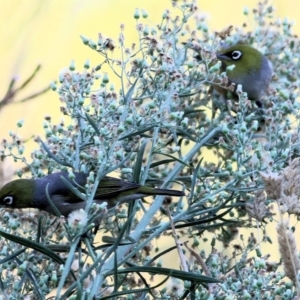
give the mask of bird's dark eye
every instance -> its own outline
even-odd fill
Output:
[[[233,60],[237,60],[240,59],[241,55],[242,57],[242,52],[237,50],[236,50],[231,53],[231,57]]]
[[[12,205],[13,203],[13,197],[11,196],[6,196],[3,200],[4,204],[8,205]]]

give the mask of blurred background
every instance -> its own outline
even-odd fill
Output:
[[[33,0],[26,1],[18,0],[0,0],[1,14],[0,25],[0,100],[4,97],[13,77],[17,80],[16,87],[20,86],[33,72],[37,65],[41,64],[41,69],[36,76],[25,89],[15,96],[14,102],[0,110],[0,141],[9,136],[9,130],[18,133],[22,139],[26,140],[35,135],[44,136],[43,122],[45,115],[51,115],[54,123],[59,122],[62,117],[59,109],[60,105],[56,92],[50,91],[32,100],[17,104],[21,100],[48,87],[51,82],[58,79],[58,75],[61,70],[69,66],[71,60],[75,60],[77,70],[83,70],[83,64],[89,58],[92,66],[98,65],[100,59],[99,55],[83,44],[79,35],[83,35],[97,42],[99,32],[117,42],[120,30],[120,24],[125,24],[125,42],[129,48],[132,43],[137,41],[136,22],[133,15],[136,8],[144,9],[149,13],[149,18],[138,21],[147,23],[151,26],[158,24],[165,9],[173,10],[170,0],[153,0],[149,1],[135,0],[91,0],[87,1],[75,0],[53,0],[49,1]],[[257,6],[258,0],[237,1],[233,0],[225,0],[204,1],[198,0],[198,14],[205,14],[211,31],[219,31],[230,25],[240,26],[249,18],[243,14],[244,6],[248,7],[250,11]],[[300,1],[290,0],[276,0],[268,2],[276,8],[275,14],[279,19],[287,18],[295,21],[294,34],[300,33],[300,24],[297,20],[300,16]],[[26,149],[25,154],[28,158],[35,145],[32,140],[25,145]],[[4,172],[8,173],[17,168],[12,161],[5,165]],[[25,120],[24,126],[18,130],[16,124],[21,119]],[[170,267],[175,265],[170,261]],[[248,28],[249,31],[256,28]],[[114,82],[117,87],[118,82]]]

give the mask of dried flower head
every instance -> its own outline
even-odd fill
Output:
[[[262,190],[260,191],[255,192],[253,202],[247,201],[245,205],[246,210],[250,216],[258,220],[258,221],[262,221],[266,216],[270,214],[270,208],[269,210],[265,202],[266,200],[266,196],[264,191]]]
[[[233,31],[233,26],[231,25],[227,27],[226,28],[219,32],[215,32],[216,36],[220,37],[223,41],[224,40],[228,37],[230,36],[232,29]]]
[[[280,198],[281,197],[282,187],[282,176],[277,173],[270,172],[266,173],[264,172],[260,172],[261,177],[263,181],[265,190],[269,198],[276,200]]]
[[[300,205],[299,201],[300,193],[300,162],[299,158],[295,158],[290,162],[288,166],[283,169],[280,173],[276,173],[268,172],[270,173],[259,172],[264,182],[265,190],[270,198],[277,200],[281,206],[280,208],[282,213],[288,212],[290,214],[298,214],[300,211]]]
[[[300,262],[298,256],[298,251],[295,237],[293,233],[289,227],[289,222],[286,220],[280,220],[277,227],[277,233],[279,248],[279,250],[283,264],[286,276],[296,284],[297,280],[297,275],[300,270]]]

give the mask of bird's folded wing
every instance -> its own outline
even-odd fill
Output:
[[[105,177],[101,180],[96,192],[95,199],[106,199],[111,197],[118,196],[120,192],[128,191],[137,188],[141,186],[138,183],[130,182],[123,181],[119,179],[111,177]]]

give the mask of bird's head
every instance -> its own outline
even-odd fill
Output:
[[[227,67],[234,65],[236,66],[232,70],[227,70],[229,78],[231,76],[235,78],[240,78],[246,76],[250,72],[259,72],[262,67],[263,54],[256,49],[250,46],[246,45],[236,45],[228,48],[224,49],[217,53],[217,57],[222,63],[222,69],[225,71]]]
[[[26,179],[19,179],[10,182],[3,186],[0,192],[0,207],[15,208],[23,208],[34,207],[34,180]]]
[[[230,84],[233,83],[237,86],[238,84],[242,85],[244,91],[247,92],[249,98],[253,100],[259,100],[263,94],[265,94],[271,80],[273,71],[271,62],[258,50],[250,46],[242,44],[236,44],[236,45],[223,49],[216,55],[221,62],[221,70],[226,72]]]

